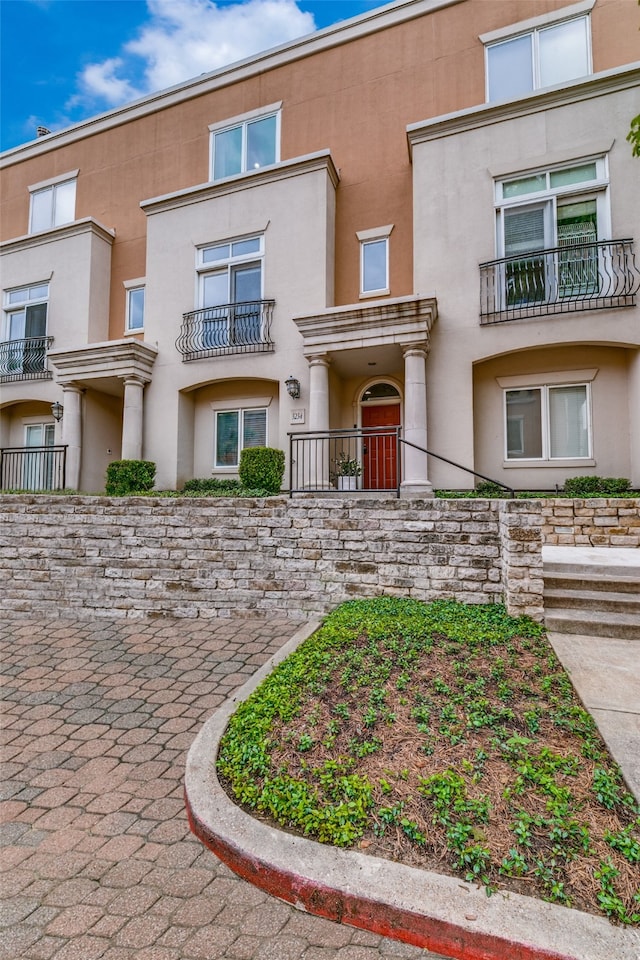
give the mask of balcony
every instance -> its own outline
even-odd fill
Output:
[[[640,272],[636,264],[632,239],[589,243],[575,243],[508,257],[480,264],[481,296],[480,323],[484,325],[520,319],[593,310],[632,306],[636,303],[636,295],[640,287]]]
[[[262,300],[209,307],[184,314],[180,333],[176,341],[176,348],[182,355],[183,361],[188,361],[231,354],[272,352],[274,347],[270,333],[274,300]]]
[[[63,445],[57,446],[50,445],[38,447],[0,448],[0,490],[30,490],[34,491],[55,490],[62,490],[65,486],[66,453],[67,447]]]
[[[53,374],[47,367],[46,360],[47,352],[53,341],[53,337],[35,337],[26,339],[5,341],[0,343],[0,383],[6,383],[16,381],[51,379]]]

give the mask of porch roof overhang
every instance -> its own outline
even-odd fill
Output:
[[[428,349],[431,329],[437,317],[437,301],[435,297],[410,297],[380,300],[360,304],[329,308],[318,314],[294,318],[294,322],[303,337],[305,356],[309,358],[317,355],[392,346],[405,347],[420,345]]]
[[[77,348],[52,351],[48,353],[48,358],[54,368],[57,383],[81,383],[107,393],[122,393],[124,380],[128,378],[136,378],[146,384],[152,380],[152,369],[158,352],[155,346],[133,339],[124,339],[92,344]]]

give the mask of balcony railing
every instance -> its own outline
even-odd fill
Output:
[[[176,347],[185,361],[223,355],[242,353],[271,352],[274,348],[270,333],[274,302],[270,300],[257,301],[229,304],[206,308],[184,314],[180,333],[176,341]]]
[[[64,489],[65,485],[66,453],[67,445],[51,446],[0,448],[0,490],[31,490],[35,491]]]
[[[633,306],[640,286],[640,272],[636,264],[632,239],[589,243],[576,243],[512,256],[480,264],[481,294],[480,323],[485,324],[562,313]]]
[[[15,381],[45,379],[52,379],[52,372],[47,368],[46,359],[47,351],[53,341],[53,337],[37,337],[25,339],[0,342],[0,383]]]

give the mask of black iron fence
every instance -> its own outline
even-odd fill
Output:
[[[47,367],[46,359],[47,351],[53,341],[53,337],[36,337],[17,340],[4,341],[0,343],[0,382],[7,382],[23,380],[51,379],[52,373]]]
[[[575,243],[511,256],[480,264],[481,298],[481,324],[487,324],[543,315],[628,306],[634,305],[640,285],[640,271],[636,264],[632,240],[623,240],[587,243]]]
[[[67,445],[53,446],[0,448],[0,490],[61,490],[65,488],[66,455]]]
[[[271,337],[271,324],[274,304],[272,300],[257,301],[229,304],[205,308],[184,314],[180,333],[176,341],[176,347],[185,361],[230,354],[272,351],[274,346]]]

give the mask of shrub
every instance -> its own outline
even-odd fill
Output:
[[[110,496],[125,496],[137,493],[147,492],[153,489],[156,467],[155,462],[140,460],[121,460],[110,463],[107,469],[105,493]]]
[[[243,487],[249,490],[265,490],[271,493],[279,493],[284,473],[285,454],[282,450],[266,447],[251,447],[241,450],[239,470],[239,476]]]
[[[479,481],[475,487],[476,496],[490,498],[503,498],[508,495],[509,492],[496,483],[491,481]]]
[[[211,477],[207,478],[194,478],[185,482],[182,492],[186,494],[221,496],[231,496],[239,494],[242,489],[241,483],[238,479],[229,477]]]
[[[590,476],[567,478],[564,484],[564,491],[566,495],[574,497],[587,497],[608,496],[628,492],[631,482],[626,478],[621,478]]]

